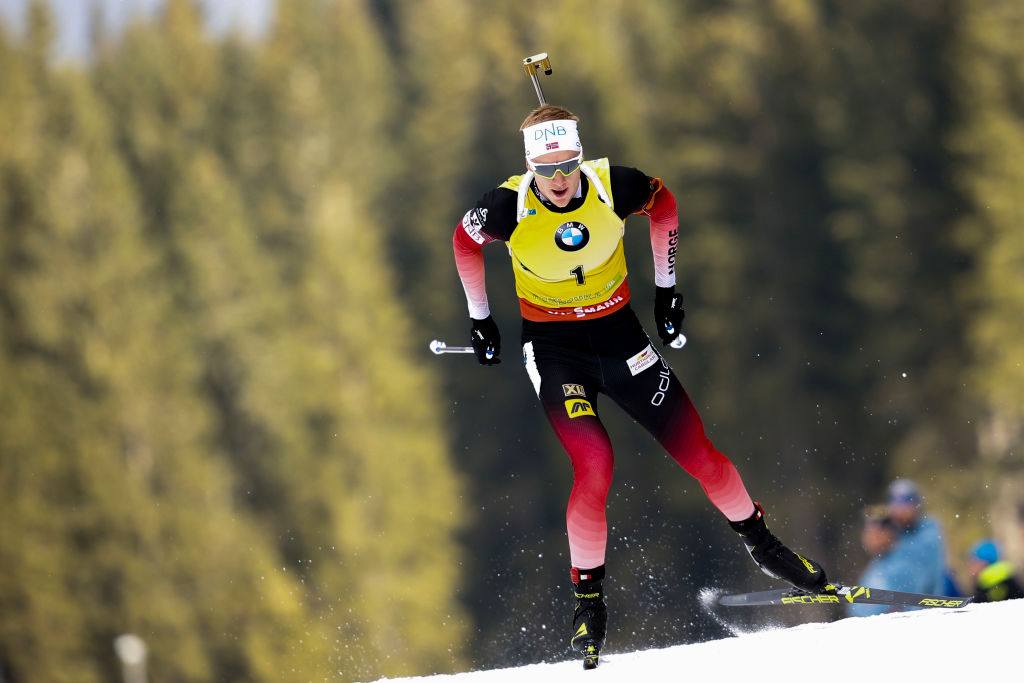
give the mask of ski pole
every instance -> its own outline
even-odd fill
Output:
[[[436,355],[440,355],[446,353],[474,353],[474,349],[470,346],[448,346],[444,341],[436,340],[437,339],[430,341],[429,348]]]
[[[525,58],[523,62],[524,69],[531,80],[536,92],[540,105],[547,104],[541,87],[537,72],[543,67],[545,75],[551,75],[552,71],[551,63],[547,53],[538,53],[540,54]]]

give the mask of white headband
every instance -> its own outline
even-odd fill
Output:
[[[577,122],[572,120],[554,120],[535,124],[523,129],[523,133],[526,158],[530,160],[550,152],[569,150],[581,153],[582,148],[578,132]]]

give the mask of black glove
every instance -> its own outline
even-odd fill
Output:
[[[472,319],[471,336],[471,343],[479,363],[483,365],[495,365],[501,362],[498,357],[501,349],[501,338],[499,330],[491,315],[482,320]]]
[[[666,346],[674,340],[682,333],[681,324],[685,314],[682,303],[683,299],[682,295],[675,292],[673,287],[656,287],[655,304],[655,319],[658,335]]]

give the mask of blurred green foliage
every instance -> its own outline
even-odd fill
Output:
[[[266,37],[210,37],[190,0],[169,0],[159,14],[109,36],[97,30],[91,60],[74,65],[52,63],[53,18],[34,1],[24,36],[0,27],[0,659],[15,680],[101,681],[117,676],[112,638],[131,631],[147,640],[151,680],[359,680],[514,664],[564,657],[570,606],[563,515],[572,473],[517,362],[518,310],[503,249],[485,249],[491,305],[505,335],[505,364],[484,369],[462,356],[431,357],[425,346],[432,337],[464,344],[469,325],[451,254],[451,230],[478,195],[522,170],[519,124],[535,102],[520,59],[546,50],[555,70],[543,83],[548,99],[578,113],[587,153],[660,176],[677,197],[683,238],[678,261],[690,344],[670,358],[718,447],[733,459],[779,535],[851,581],[866,561],[857,539],[860,507],[878,501],[889,478],[913,476],[948,533],[953,567],[978,535],[995,533],[1018,562],[1024,559],[1017,509],[1024,500],[1024,191],[1024,7],[1014,0],[815,2],[811,0],[479,3],[468,0],[282,0]],[[610,502],[611,650],[690,642],[723,633],[694,599],[700,586],[743,589],[765,583],[703,493],[627,417],[604,411],[619,459]],[[646,221],[632,217],[626,232],[635,309],[649,321],[653,288]]]

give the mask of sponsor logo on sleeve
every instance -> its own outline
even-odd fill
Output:
[[[462,219],[462,225],[465,231],[473,240],[479,244],[484,244],[486,240],[481,231],[486,222],[487,208],[474,208],[467,212]]]
[[[669,247],[667,255],[668,274],[674,274],[678,243],[678,230],[671,230],[669,233]]]

